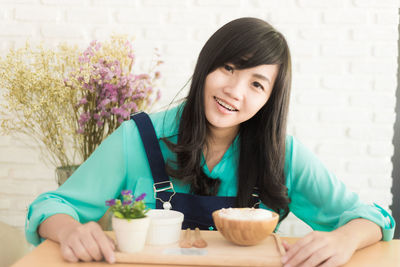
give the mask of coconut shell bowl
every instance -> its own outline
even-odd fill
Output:
[[[215,210],[212,214],[214,223],[218,231],[229,241],[237,245],[248,246],[257,245],[273,232],[279,220],[279,216],[277,213],[263,209],[245,208],[230,208],[226,209]]]

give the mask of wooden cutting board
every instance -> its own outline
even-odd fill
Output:
[[[217,231],[201,231],[201,235],[208,244],[206,248],[201,249],[197,248],[193,248],[183,249],[179,247],[178,243],[161,246],[152,246],[146,245],[141,252],[133,253],[128,253],[116,252],[116,261],[120,263],[136,263],[181,265],[202,266],[277,266],[282,266],[281,259],[281,255],[285,253],[278,235],[273,234],[268,237],[260,244],[253,246],[239,246],[229,242]]]

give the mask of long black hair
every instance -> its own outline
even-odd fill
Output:
[[[237,207],[245,207],[251,205],[251,197],[254,187],[257,187],[261,201],[267,206],[280,214],[282,219],[286,217],[289,212],[289,200],[285,183],[284,167],[285,163],[285,145],[287,118],[290,94],[291,80],[291,62],[289,49],[284,36],[263,20],[252,18],[240,18],[226,24],[211,36],[200,52],[194,72],[190,89],[181,113],[178,135],[178,140],[176,144],[164,139],[169,148],[177,154],[176,163],[167,162],[167,171],[169,175],[190,185],[191,193],[201,195],[217,195],[220,180],[210,178],[202,171],[201,158],[203,149],[206,144],[208,124],[206,120],[204,100],[204,86],[207,75],[211,72],[227,63],[231,63],[238,69],[249,68],[264,64],[278,64],[279,70],[269,100],[253,117],[241,124],[239,129],[240,151],[238,170],[238,187],[236,203]]]

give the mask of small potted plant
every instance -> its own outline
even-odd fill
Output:
[[[116,236],[119,251],[130,253],[139,251],[143,249],[145,243],[150,220],[146,215],[148,210],[144,202],[145,193],[135,198],[132,194],[132,190],[121,190],[122,199],[112,199],[106,201],[106,205],[109,206],[112,213],[112,226]]]

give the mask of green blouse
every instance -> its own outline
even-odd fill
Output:
[[[37,227],[48,217],[58,213],[68,214],[82,223],[99,220],[106,211],[105,201],[112,198],[117,198],[122,190],[131,189],[135,196],[146,193],[145,202],[149,208],[155,208],[155,200],[153,190],[153,180],[144,148],[135,123],[131,121],[126,121],[98,147],[95,151],[75,172],[63,185],[56,190],[41,194],[29,207],[26,220],[25,231],[27,240],[37,246],[43,239],[38,236]],[[288,136],[286,140],[286,160],[285,165],[286,183],[291,201],[289,209],[298,217],[315,230],[322,231],[331,231],[356,218],[363,218],[373,221],[382,228],[383,240],[392,240],[395,224],[393,219],[387,212],[376,205],[368,205],[361,202],[357,194],[348,190],[343,183],[332,174],[326,168],[314,155],[292,136]],[[218,196],[235,196],[237,192],[237,168],[239,153],[239,139],[236,138],[224,155],[220,162],[210,172],[203,159],[203,170],[209,177],[221,179]],[[158,138],[165,137],[176,143],[180,111],[179,106],[165,111],[150,115]],[[164,160],[175,159],[174,155],[167,147],[163,141],[159,141]],[[189,193],[189,186],[172,180],[176,192]]]

